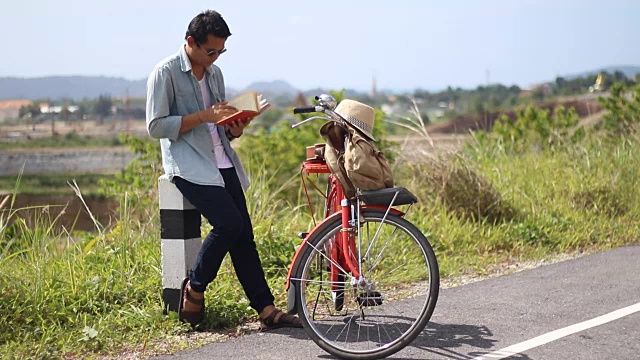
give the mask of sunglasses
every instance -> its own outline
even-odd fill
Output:
[[[219,50],[215,49],[211,50],[207,50],[203,48],[200,44],[197,45],[201,48],[202,48],[209,57],[212,57],[216,55],[220,55],[226,52],[228,50],[225,48],[223,48]]]

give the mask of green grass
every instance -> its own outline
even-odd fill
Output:
[[[87,147],[100,147],[121,146],[123,145],[118,136],[114,136],[104,137],[79,135],[73,132],[62,136],[38,138],[25,141],[9,142],[0,142],[0,150],[24,149],[45,148],[64,148]]]
[[[68,234],[52,231],[57,220],[43,210],[35,219],[25,220],[15,216],[17,209],[11,209],[11,197],[0,208],[6,210],[0,214],[0,327],[6,329],[0,333],[0,353],[9,358],[36,358],[85,357],[99,354],[154,347],[165,342],[168,336],[178,336],[186,333],[190,327],[178,322],[176,314],[162,315],[162,294],[158,216],[136,220],[130,209],[137,201],[122,196],[118,226],[97,234],[72,232]],[[293,234],[307,229],[308,220],[286,204],[282,204],[260,183],[270,178],[258,175],[254,180],[255,193],[247,194],[252,200],[250,210],[255,220],[255,233],[268,280],[280,306],[284,306],[285,296],[284,281],[290,256],[299,240]],[[224,263],[217,280],[211,284],[207,293],[207,318],[204,329],[226,328],[255,317],[227,259]],[[170,345],[175,350],[186,345],[179,340]],[[203,225],[203,234],[209,230]]]
[[[396,165],[396,183],[412,190],[422,200],[408,213],[408,218],[427,234],[436,252],[443,277],[491,272],[499,264],[545,258],[567,252],[591,252],[636,243],[640,237],[640,192],[635,188],[640,179],[640,146],[628,144],[613,147],[602,145],[559,152],[536,151],[517,155],[495,154],[490,157],[461,156],[455,159],[441,159],[437,166],[425,159],[417,159],[410,169],[405,163]],[[154,352],[165,342],[170,341],[169,351],[184,347],[188,327],[178,322],[175,314],[162,315],[159,225],[156,194],[142,191],[137,199],[122,195],[118,225],[98,233],[54,232],[51,225],[57,221],[44,210],[38,218],[28,221],[17,218],[9,202],[0,207],[9,210],[0,214],[0,343],[0,354],[9,358],[31,358],[90,357],[127,350]],[[262,168],[253,168],[251,176],[253,183],[247,196],[261,258],[279,306],[285,303],[284,282],[290,258],[299,240],[294,235],[300,231],[308,231],[311,223],[304,209],[291,204],[303,204],[299,198],[287,203],[277,190],[289,188]],[[225,260],[219,276],[207,292],[206,330],[232,327],[256,316],[249,306],[229,262]],[[131,210],[143,201],[150,203],[144,217]]]
[[[65,136],[61,137],[50,137],[26,141],[10,142],[0,142],[0,150],[30,149],[49,148],[65,148],[88,147],[122,146],[120,140],[116,137],[82,136]]]
[[[500,155],[490,159],[473,160],[464,157],[453,162],[475,174],[474,181],[458,182],[448,179],[455,186],[447,192],[438,192],[429,180],[426,187],[418,178],[406,185],[413,189],[421,189],[419,198],[432,200],[421,204],[407,216],[422,229],[429,232],[431,241],[438,256],[442,275],[446,277],[469,273],[491,272],[495,265],[511,262],[534,260],[567,252],[591,252],[637,242],[640,238],[640,196],[635,184],[640,180],[640,146],[633,144],[610,149],[597,147],[590,149],[579,148],[555,154],[547,152],[532,152],[517,156]],[[483,188],[485,193],[491,191],[494,202],[489,205],[483,197],[464,196],[465,193],[474,193],[476,188]],[[414,172],[425,174],[422,179],[430,179],[433,166],[427,163],[415,166]],[[493,212],[474,212],[481,207],[486,210],[493,205]],[[457,197],[445,197],[454,191]],[[486,183],[491,184],[491,189],[484,188]],[[451,211],[452,207],[466,211]]]
[[[73,191],[67,183],[75,180],[85,195],[98,195],[102,194],[101,187],[98,181],[112,179],[116,176],[112,174],[78,174],[74,175],[64,174],[49,174],[45,175],[20,175],[20,183],[17,189],[18,194],[47,195],[72,195]],[[0,192],[7,192],[15,190],[18,176],[0,176]]]
[[[158,305],[159,292],[149,290],[159,288],[158,267],[159,250],[156,241],[146,230],[156,227],[153,220],[149,225],[133,224],[125,231],[118,227],[103,236],[74,234],[68,236],[52,233],[48,224],[56,221],[43,216],[30,225],[18,219],[2,230],[4,240],[11,233],[10,239],[2,242],[2,256],[0,260],[0,281],[2,285],[0,325],[7,330],[0,335],[0,347],[9,357],[57,358],[65,354],[80,354],[117,348],[134,338],[143,343],[147,338],[185,331],[177,322],[164,322]],[[129,231],[134,228],[139,231],[136,236]]]

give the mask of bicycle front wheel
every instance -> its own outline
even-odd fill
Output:
[[[406,346],[422,332],[434,311],[439,291],[439,272],[435,255],[426,237],[413,225],[404,218],[390,213],[385,217],[385,211],[365,210],[361,215],[361,225],[353,239],[356,243],[355,254],[350,254],[360,265],[361,278],[357,279],[325,250],[328,244],[333,244],[341,229],[340,218],[336,218],[311,235],[297,262],[295,271],[291,280],[296,289],[296,303],[299,315],[309,336],[324,350],[337,357],[349,359],[377,359],[391,355]],[[335,305],[336,288],[341,292],[343,305],[338,309]],[[338,268],[339,274],[338,281],[332,281],[330,270]]]

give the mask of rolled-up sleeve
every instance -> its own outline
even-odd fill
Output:
[[[174,98],[174,89],[170,70],[166,66],[155,67],[150,75],[147,82],[146,124],[148,133],[151,137],[159,139],[166,138],[176,141],[178,138],[182,120],[182,116],[170,114],[170,105]]]

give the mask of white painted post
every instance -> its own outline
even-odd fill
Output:
[[[180,291],[181,283],[195,263],[198,251],[201,245],[201,235],[200,231],[201,215],[188,200],[184,198],[175,185],[169,181],[167,177],[162,176],[158,179],[160,214],[161,236],[161,254],[162,278],[164,310],[165,314],[169,311],[178,311],[178,306],[180,299]]]

